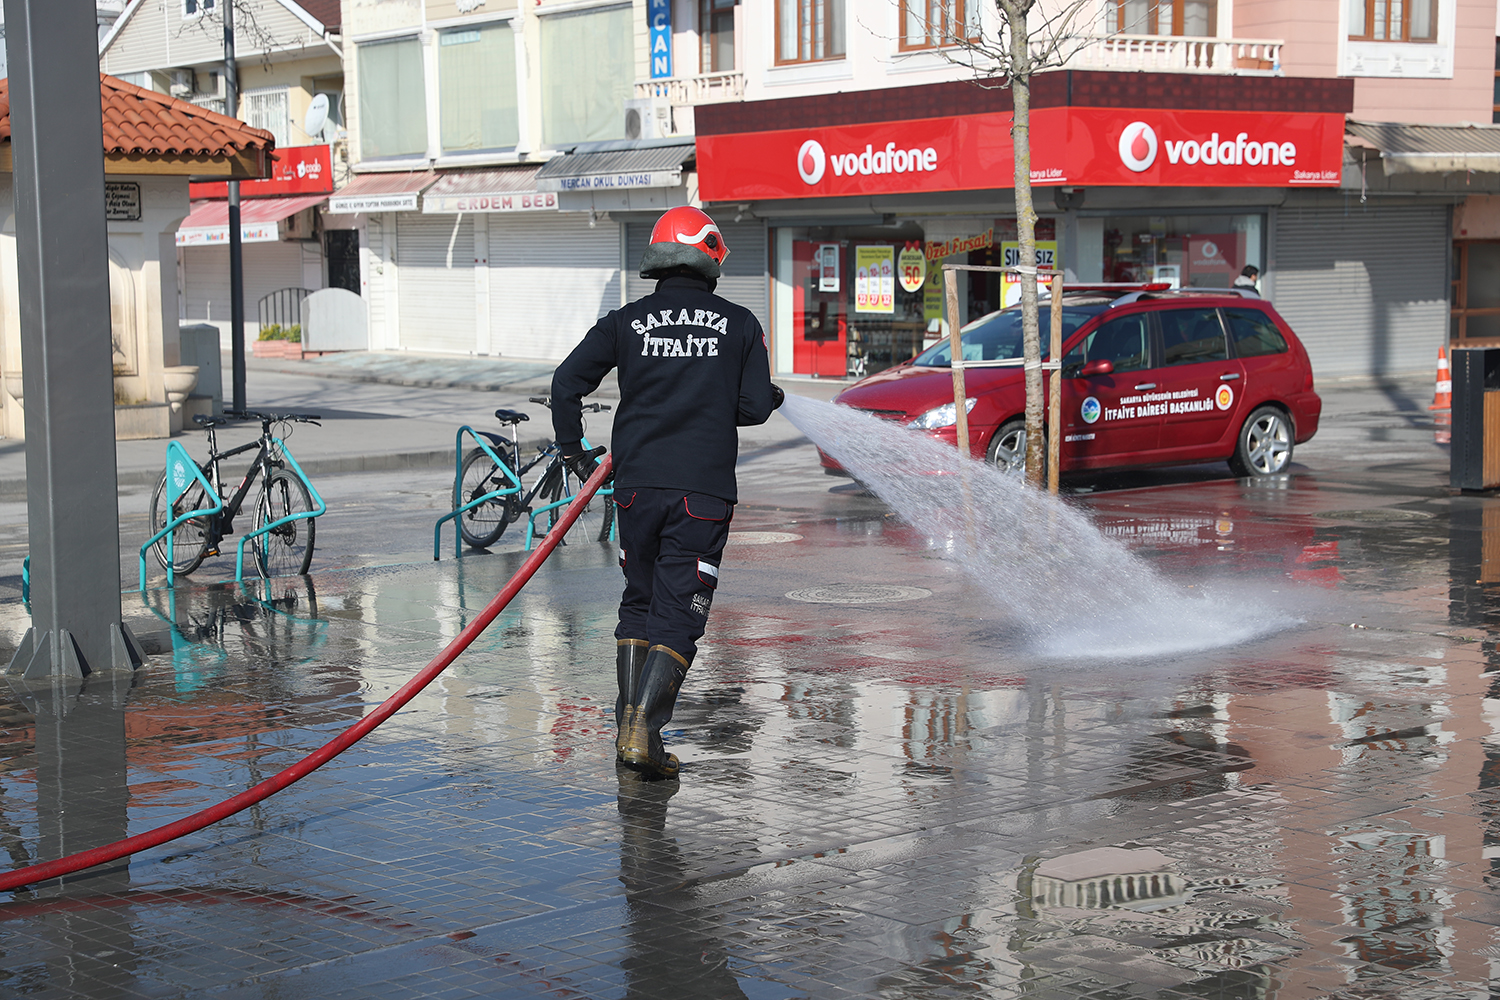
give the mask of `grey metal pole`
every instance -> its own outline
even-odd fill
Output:
[[[32,625],[7,671],[35,679],[130,668],[139,662],[139,651],[122,627],[107,232],[105,214],[101,98],[94,6],[82,0],[4,0],[11,114],[19,314],[22,350]]]
[[[246,366],[244,328],[245,321],[244,304],[242,236],[239,180],[229,180],[228,185],[228,216],[230,271],[232,378],[232,409],[237,412],[246,410]],[[223,4],[224,52],[226,95],[225,111],[228,116],[238,118],[238,82],[233,20],[235,0],[226,0]]]

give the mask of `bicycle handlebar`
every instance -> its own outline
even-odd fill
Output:
[[[194,415],[194,422],[205,427],[237,421],[257,420],[265,424],[282,421],[316,423],[322,419],[321,414],[289,413],[276,413],[257,411],[238,411],[226,410],[222,417],[206,417],[202,415]]]
[[[581,408],[583,412],[602,412],[611,410],[612,406],[608,404],[604,404],[596,403],[583,404]],[[529,402],[536,403],[551,408],[551,397],[545,396],[533,396],[528,398]]]

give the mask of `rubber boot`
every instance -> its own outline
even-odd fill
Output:
[[[677,696],[688,669],[688,660],[666,646],[656,645],[650,648],[634,698],[634,705],[627,707],[625,728],[617,746],[619,760],[646,773],[669,778],[678,776],[679,759],[665,750],[660,734],[663,727],[670,721]]]
[[[641,639],[623,639],[617,641],[617,671],[618,693],[615,709],[615,718],[617,730],[617,759],[623,760],[624,739],[628,716],[633,716],[634,710],[631,704],[635,690],[639,685],[648,652],[648,642]]]

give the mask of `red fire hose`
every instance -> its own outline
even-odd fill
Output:
[[[425,667],[372,712],[306,758],[237,795],[180,820],[132,837],[50,861],[20,868],[0,876],[0,891],[9,890],[91,868],[165,843],[212,825],[265,799],[305,777],[370,733],[420,692],[458,657],[486,628],[525,585],[559,542],[612,471],[612,457],[606,455],[557,523],[495,597],[476,618]]]

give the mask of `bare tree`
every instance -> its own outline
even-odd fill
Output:
[[[983,87],[1009,87],[1013,96],[1014,183],[1018,238],[1026,388],[1026,465],[1028,482],[1040,488],[1045,484],[1041,357],[1036,269],[1035,212],[1031,183],[1030,105],[1032,76],[1042,71],[1061,67],[1096,37],[1090,30],[1099,10],[1098,0],[994,0],[1000,25],[991,38],[975,23],[965,30],[958,25],[927,22],[930,32],[947,46],[942,50],[950,61],[974,71],[976,84]],[[944,18],[951,4],[942,4]]]

